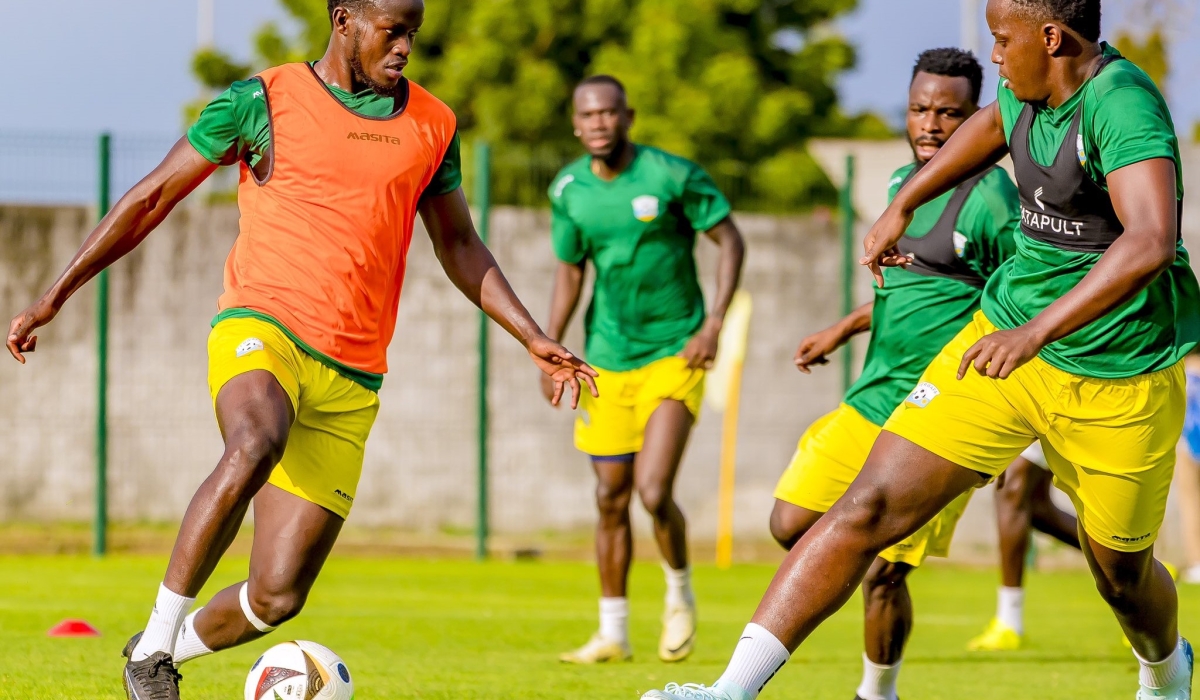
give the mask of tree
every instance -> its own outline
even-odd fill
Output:
[[[811,136],[891,136],[890,130],[875,116],[849,117],[839,110],[835,79],[855,62],[854,50],[829,27],[832,19],[855,8],[857,0],[430,0],[410,75],[455,108],[465,140],[484,138],[495,145],[498,200],[539,202],[556,168],[579,152],[568,118],[573,85],[588,75],[609,72],[625,82],[637,116],[633,138],[693,158],[705,166],[740,205],[774,209],[796,208],[832,200],[832,186],[804,149],[804,141]],[[298,36],[287,37],[271,24],[259,31],[255,42],[257,66],[320,56],[329,32],[324,0],[280,0],[302,28]],[[238,66],[229,60],[227,66],[208,66],[204,79],[234,75]]]

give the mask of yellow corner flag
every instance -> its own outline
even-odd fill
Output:
[[[723,412],[723,419],[718,500],[718,517],[716,561],[719,568],[729,568],[732,562],[734,492],[735,488],[737,433],[741,379],[747,350],[752,307],[751,295],[744,290],[739,290],[735,295],[727,312],[713,369],[708,373],[706,398],[712,410]]]

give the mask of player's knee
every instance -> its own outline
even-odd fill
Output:
[[[271,471],[282,459],[286,445],[286,436],[278,436],[266,431],[245,431],[227,438],[224,464],[233,478],[249,482],[258,479],[265,479]]]
[[[627,486],[600,482],[596,490],[596,501],[601,518],[606,520],[627,518],[631,492]]]
[[[252,609],[262,622],[272,627],[276,627],[296,617],[302,610],[306,602],[307,594],[294,588],[282,587],[277,588],[268,587],[250,591],[249,597],[252,604]]]
[[[888,601],[906,593],[906,578],[912,567],[906,564],[894,563],[881,559],[877,559],[868,572],[863,581],[863,593],[868,603]]]
[[[1100,564],[1095,573],[1095,579],[1098,591],[1103,599],[1114,609],[1121,610],[1135,606],[1139,597],[1144,593],[1146,578],[1152,575],[1153,559],[1133,556],[1117,556]]]
[[[781,504],[777,501],[771,513],[769,526],[772,536],[783,548],[790,550],[807,531],[810,525],[805,518],[799,517],[794,506]]]
[[[639,497],[646,511],[654,518],[660,520],[666,519],[669,515],[673,505],[673,496],[670,490],[659,485],[639,486]]]

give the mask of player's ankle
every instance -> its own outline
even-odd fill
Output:
[[[196,599],[180,595],[167,588],[164,583],[160,585],[154,608],[141,638],[130,655],[130,661],[142,661],[157,652],[174,653],[175,640],[189,610]]]
[[[790,653],[782,642],[764,627],[751,622],[745,629],[725,672],[718,681],[718,687],[725,685],[740,689],[748,700],[756,698],[766,684],[782,667],[790,657]]]
[[[187,615],[176,639],[173,658],[174,662],[177,667],[185,662],[214,653],[200,637],[195,628],[195,617],[204,609],[203,607]]]
[[[1172,687],[1188,674],[1188,665],[1184,649],[1184,641],[1181,636],[1170,654],[1161,661],[1151,662],[1144,660],[1135,650],[1134,654],[1140,664],[1139,680],[1142,685],[1148,688],[1160,689]]]
[[[892,664],[879,664],[870,660],[866,653],[863,653],[863,677],[856,694],[864,700],[895,700],[897,683],[902,660],[898,660]]]
[[[629,613],[629,603],[627,597],[606,597],[599,600],[599,620],[600,624],[599,635],[607,641],[627,646],[629,639],[628,627]]]

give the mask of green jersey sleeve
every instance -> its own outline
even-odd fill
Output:
[[[682,196],[682,203],[684,215],[696,231],[707,232],[732,214],[730,203],[711,178],[700,166],[692,164],[686,179]]]
[[[269,150],[271,137],[269,113],[262,83],[256,79],[236,82],[227,90],[212,101],[203,111],[198,120],[187,132],[188,141],[206,160],[221,165],[232,165],[246,159],[252,167]]]
[[[1143,161],[1158,158],[1174,159],[1175,155],[1176,137],[1171,119],[1164,106],[1154,93],[1141,86],[1131,84],[1106,92],[1092,116],[1090,140],[1097,152],[1099,171],[1105,176],[1118,169]]]
[[[574,265],[579,264],[587,258],[587,251],[582,231],[569,215],[564,199],[566,187],[575,179],[572,175],[560,174],[550,188],[549,195],[551,206],[551,241],[556,257],[563,262]]]
[[[456,131],[446,151],[441,164],[423,193],[421,197],[432,196],[442,196],[456,191],[462,184],[461,147],[459,133]]]
[[[1011,134],[1025,104],[1016,98],[1015,94],[1001,83],[997,91],[997,102],[1001,115],[1002,125],[1006,141],[1011,144]]]
[[[966,237],[966,241],[962,255],[964,261],[983,278],[987,279],[1007,260],[1015,253],[1016,244],[1014,236],[1020,225],[1021,217],[1018,193],[1015,185],[1005,171],[997,169],[988,174],[974,188],[966,201],[957,221],[956,231]]]

